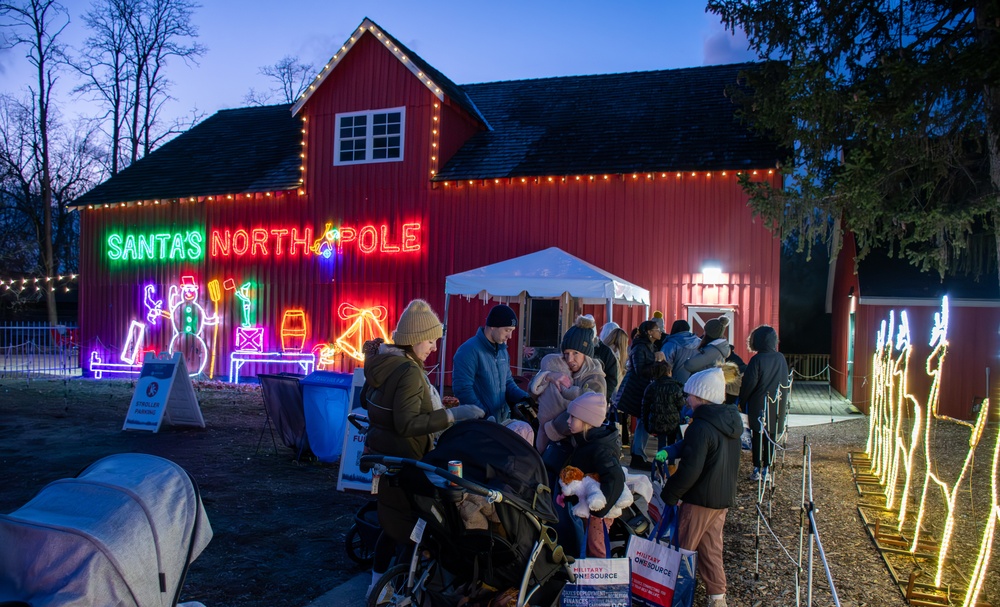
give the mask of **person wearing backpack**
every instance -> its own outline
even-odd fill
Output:
[[[657,437],[657,451],[662,450],[666,445],[675,443],[678,437],[680,422],[680,413],[686,403],[682,384],[673,379],[671,365],[665,361],[657,361],[652,364],[651,371],[652,380],[645,389],[642,402],[642,423],[649,433]]]

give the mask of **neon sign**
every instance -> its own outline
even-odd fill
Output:
[[[328,258],[343,252],[345,246],[355,247],[362,254],[383,253],[389,254],[418,252],[421,248],[421,223],[403,223],[396,235],[387,224],[376,225],[372,224],[356,227],[341,226],[336,228],[329,221],[318,239],[312,240],[312,227],[282,227],[243,229],[212,229],[209,239],[210,245],[209,249],[211,258],[274,257],[308,256],[313,254]]]
[[[379,337],[388,342],[388,338],[385,328],[381,325],[387,317],[387,309],[381,305],[370,308],[358,308],[349,303],[342,303],[338,309],[338,315],[342,320],[354,320],[346,331],[334,341],[336,346],[346,354],[359,361],[365,360],[362,348],[365,342]]]
[[[106,238],[108,258],[114,261],[194,261],[201,260],[204,255],[204,234],[196,229],[184,232],[162,232],[143,234],[121,233],[110,233]]]

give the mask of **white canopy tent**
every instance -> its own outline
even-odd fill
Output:
[[[613,305],[645,305],[645,316],[649,314],[650,294],[647,289],[640,287],[555,247],[535,252],[446,277],[444,321],[445,331],[441,349],[441,371],[438,388],[443,391],[447,357],[447,332],[450,295],[493,297],[517,297],[554,298],[566,295],[581,299],[583,304],[607,304],[607,318],[612,318]]]

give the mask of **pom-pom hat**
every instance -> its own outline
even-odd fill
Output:
[[[593,356],[594,352],[594,342],[596,338],[595,330],[596,326],[595,319],[591,316],[587,315],[585,316],[578,316],[573,326],[568,329],[564,335],[561,344],[561,349],[565,350],[569,349],[578,351],[589,357]]]
[[[567,408],[569,415],[583,421],[591,426],[596,427],[603,425],[607,414],[607,401],[604,395],[594,392],[586,392],[575,399],[569,404]]]
[[[705,335],[713,340],[721,338],[729,325],[729,318],[725,316],[722,316],[717,318],[709,320],[705,325]]]
[[[714,367],[692,374],[684,384],[684,390],[687,394],[696,396],[714,404],[722,404],[726,397],[726,385],[735,381],[739,374],[738,367],[732,363],[725,363],[721,366]]]
[[[440,339],[444,333],[442,324],[428,302],[421,299],[414,299],[407,306],[401,315],[392,336],[394,344],[411,346],[424,341]]]

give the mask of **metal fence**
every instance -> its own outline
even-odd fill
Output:
[[[794,369],[796,379],[800,381],[815,381],[830,382],[830,355],[826,354],[784,354],[790,369]]]
[[[78,327],[74,325],[63,325],[51,326],[46,323],[18,323],[0,323],[0,378],[26,378],[77,377],[81,375],[79,333]]]

